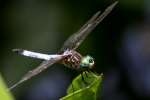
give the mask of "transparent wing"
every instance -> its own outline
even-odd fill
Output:
[[[116,2],[115,2],[108,7],[107,7],[105,11],[100,15],[100,11],[96,13],[93,17],[82,26],[79,31],[78,31],[69,37],[65,42],[60,51],[62,52],[68,49],[76,49],[84,40],[93,29],[107,16],[112,10],[118,2],[117,0]]]
[[[55,63],[58,62],[63,59],[63,58],[68,56],[67,53],[66,55],[58,56],[60,57],[51,58],[51,59],[47,61],[43,61],[43,63],[42,63],[36,68],[30,71],[23,77],[22,78],[21,80],[9,88],[9,90],[11,90],[20,84],[28,80],[34,76],[40,73]]]

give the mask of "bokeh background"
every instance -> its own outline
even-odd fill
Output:
[[[96,65],[94,69],[96,73],[104,73],[103,87],[102,92],[102,100],[150,100],[150,28],[150,0],[119,0],[119,3],[116,7],[94,31],[87,38],[77,51],[81,52],[84,55],[89,54],[95,58]],[[95,13],[99,10],[103,11],[109,5],[115,1],[113,0],[0,0],[0,10],[1,14],[0,19],[0,48],[0,71],[7,85],[10,86],[19,80],[27,71],[32,69],[39,65],[42,60],[33,59],[21,56],[16,54],[11,51],[14,48],[21,48],[35,51],[45,53],[53,54],[57,52],[64,42],[71,34],[75,32]],[[15,88],[12,92],[16,100],[57,100],[61,97],[66,95],[66,90],[72,79],[80,73],[78,73],[63,66],[59,64],[55,64],[48,69],[44,72],[28,81]]]

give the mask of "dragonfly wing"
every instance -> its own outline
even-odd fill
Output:
[[[112,10],[118,2],[117,0],[116,2],[115,2],[108,7],[107,7],[105,11],[100,15],[100,11],[97,12],[90,20],[86,22],[87,23],[83,25],[79,30],[80,31],[78,31],[69,37],[65,42],[60,51],[62,52],[68,49],[76,49],[84,40],[93,29],[107,16]]]
[[[61,55],[63,56],[56,57],[51,59],[47,61],[43,61],[43,63],[42,63],[36,68],[30,71],[26,74],[24,75],[26,76],[22,77],[22,79],[18,82],[9,88],[9,90],[13,89],[14,88],[20,84],[28,80],[34,76],[40,73],[55,63],[58,62],[63,59],[63,58],[69,56],[67,55]]]

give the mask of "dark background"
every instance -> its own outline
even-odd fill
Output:
[[[150,43],[150,34],[149,19],[150,9],[149,4],[150,4],[149,0],[119,0],[119,4],[115,8],[105,19],[87,38],[78,50],[81,54],[85,55],[89,54],[95,58],[96,65],[94,69],[96,73],[104,73],[104,77],[103,86],[102,96],[103,100],[143,100],[150,99],[150,60],[150,51],[149,47]],[[37,52],[53,54],[57,52],[63,43],[71,34],[75,32],[95,13],[99,10],[104,11],[105,8],[114,2],[114,0],[67,0],[1,0],[0,3],[1,16],[0,17],[0,46],[1,44],[0,53],[1,56],[0,61],[0,71],[8,86],[10,86],[19,80],[27,71],[32,69],[36,67],[42,61],[21,56],[16,54],[11,51],[14,48],[21,48],[29,50],[37,51]],[[76,72],[64,67],[64,65],[56,64],[44,72],[28,81],[15,88],[12,92],[16,99],[17,100],[57,100],[62,96],[66,95],[66,90],[69,85],[74,77],[78,75]]]

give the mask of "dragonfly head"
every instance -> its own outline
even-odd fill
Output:
[[[81,59],[80,66],[81,70],[82,68],[85,69],[83,68],[88,69],[92,69],[94,65],[94,58],[88,55],[86,56],[85,56]]]

